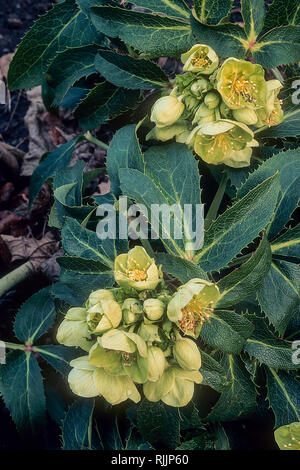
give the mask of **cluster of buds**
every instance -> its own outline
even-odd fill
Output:
[[[127,253],[119,255],[115,260],[114,274],[118,287],[96,290],[89,295],[84,308],[71,308],[67,313],[57,332],[57,341],[67,346],[79,347],[88,353],[70,362],[72,369],[68,378],[71,389],[76,394],[83,397],[103,396],[110,404],[117,404],[128,399],[138,402],[141,398],[139,388],[142,387],[145,397],[151,401],[162,401],[168,405],[178,407],[184,406],[192,399],[194,392],[194,384],[202,382],[200,352],[195,341],[199,335],[203,322],[208,321],[219,296],[219,291],[216,285],[201,279],[193,279],[173,293],[164,282],[161,269],[142,247],[136,246]]]
[[[283,119],[282,102],[277,98],[282,86],[278,80],[265,81],[265,72],[261,65],[233,58],[229,58],[220,64],[219,58],[210,46],[197,44],[180,57],[183,63],[183,74],[177,75],[175,79],[175,85],[170,94],[159,99],[152,108],[151,121],[155,123],[155,127],[148,133],[147,139],[166,141],[175,138],[177,142],[184,143],[194,150],[205,162],[216,165],[223,164],[236,168],[249,166],[253,147],[258,146],[258,142],[254,138],[254,129],[281,124]]]

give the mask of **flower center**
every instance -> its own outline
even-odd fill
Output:
[[[131,279],[135,281],[143,281],[147,279],[147,274],[145,270],[135,269],[127,269],[126,271],[126,275]]]
[[[122,352],[123,366],[128,367],[132,365],[133,363],[133,358],[131,354],[126,352]]]
[[[191,60],[191,64],[194,66],[203,68],[211,64],[212,63],[208,57],[203,53],[202,54],[200,53],[201,54],[197,57],[193,57]]]
[[[178,322],[180,327],[183,332],[192,331],[194,332],[196,327],[200,324],[201,326],[204,322],[209,320],[210,314],[213,310],[212,305],[212,301],[209,307],[204,307],[197,297],[194,297],[182,310],[182,320]]]
[[[242,76],[241,76],[229,81],[228,89],[230,89],[228,99],[234,104],[237,100],[240,105],[242,99],[247,102],[256,104],[256,100],[253,95],[256,90],[256,84]]]

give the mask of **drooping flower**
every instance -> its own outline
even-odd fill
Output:
[[[177,339],[173,347],[173,354],[176,361],[181,368],[188,370],[199,370],[201,366],[201,357],[200,352],[195,342],[188,338],[180,338],[182,339]]]
[[[75,307],[70,309],[69,309],[63,321],[60,325],[57,332],[57,341],[61,344],[68,346],[76,346],[86,351],[89,351],[92,345],[91,332],[89,329],[87,321],[87,316],[88,314],[86,308],[79,308]]]
[[[122,311],[119,303],[114,300],[114,296],[112,291],[101,289],[92,293],[89,297],[86,304],[88,314],[87,317],[88,326],[93,333],[101,333],[106,331],[112,328],[116,328],[120,324],[122,317]]]
[[[136,246],[127,253],[119,255],[115,260],[115,267],[114,269],[115,279],[118,284],[123,287],[131,287],[139,291],[144,290],[151,290],[155,289],[160,281],[160,274],[157,266],[155,263],[154,259],[150,258],[144,248],[140,246]]]
[[[252,147],[259,145],[254,138],[253,132],[244,124],[235,121],[223,119],[217,121],[201,124],[193,130],[187,142],[189,145],[193,145],[195,153],[201,157],[205,162],[216,165],[222,163],[235,168],[249,166],[252,153]]]
[[[155,123],[158,128],[162,128],[168,126],[170,126],[179,120],[184,111],[184,105],[180,99],[175,96],[164,96],[156,101],[152,108],[151,117],[151,121]]]
[[[157,321],[158,320],[163,316],[165,308],[165,304],[160,300],[159,299],[149,298],[151,299],[146,299],[143,304],[143,307],[148,319],[153,321]]]
[[[233,58],[229,58],[221,66],[217,74],[217,88],[227,106],[232,109],[239,109],[248,107],[257,109],[264,106],[266,101],[266,90],[267,92],[266,82],[264,76],[264,70],[262,66],[257,64],[253,64],[247,61]]]
[[[266,82],[267,90],[266,106],[258,110],[256,112],[258,120],[255,124],[255,127],[261,127],[265,125],[271,127],[279,124],[283,121],[284,115],[281,105],[282,101],[277,97],[283,85],[277,80],[270,80]]]
[[[138,300],[134,298],[127,298],[123,303],[122,307],[123,319],[125,325],[131,325],[137,322],[141,317],[143,312],[143,308],[141,302]]]
[[[161,378],[167,365],[167,362],[165,358],[164,352],[158,347],[154,346],[150,346],[148,349],[148,371],[147,380],[151,382],[155,382]]]
[[[172,139],[175,137],[176,142],[184,143],[190,132],[188,122],[180,120],[173,124],[173,125],[160,128],[156,126],[146,135],[146,140],[150,140],[152,139],[162,141],[164,142]]]
[[[196,278],[191,280],[179,288],[172,298],[167,308],[167,313],[169,320],[177,324],[183,333],[189,336],[196,338],[198,337],[203,323],[208,320],[213,309],[220,296],[219,290],[216,284],[208,282],[208,281]]]
[[[210,46],[201,44],[195,44],[190,50],[185,53],[181,55],[181,59],[184,65],[183,70],[185,72],[191,72],[200,73],[206,75],[211,74],[218,66],[219,62],[219,58],[215,52]]]

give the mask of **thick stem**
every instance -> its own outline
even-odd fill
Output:
[[[204,226],[205,230],[207,230],[211,224],[213,220],[215,220],[221,203],[226,189],[228,179],[227,175],[224,175],[219,186],[219,187],[211,204],[206,217],[205,219]]]
[[[107,151],[109,147],[109,146],[92,135],[90,131],[88,131],[85,135],[85,139],[94,144],[98,146],[104,150]]]
[[[17,350],[21,350],[25,351],[26,350],[26,346],[21,344],[17,344],[4,341],[5,347],[8,349]]]
[[[32,265],[30,261],[29,261],[24,264],[20,266],[2,278],[0,280],[0,297],[2,296],[17,284],[26,279],[33,271],[34,270]]]

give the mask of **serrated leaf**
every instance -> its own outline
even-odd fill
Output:
[[[275,426],[276,428],[290,423],[296,421],[300,421],[300,385],[298,380],[290,374],[280,371],[275,371],[274,369],[266,367],[265,369],[267,378],[267,398],[275,416]]]
[[[280,192],[275,212],[272,218],[271,226],[268,230],[268,236],[271,239],[281,231],[289,220],[293,212],[297,207],[300,196],[300,150],[296,149],[278,153],[263,163],[256,171],[251,174],[245,183],[238,192],[238,196],[242,197],[251,189],[256,187],[264,180],[277,172],[279,173]]]
[[[137,137],[136,130],[136,125],[132,125],[129,125],[122,128],[116,132],[110,144],[107,154],[107,169],[111,185],[111,191],[117,198],[120,194],[119,168],[133,168],[142,172],[144,171],[144,158]]]
[[[212,47],[219,56],[227,58],[230,50],[230,56],[238,58],[244,58],[246,53],[246,44],[247,38],[243,29],[239,26],[232,23],[228,23],[217,25],[206,25],[201,23],[194,18],[191,18],[191,26],[198,43],[207,44]]]
[[[276,205],[279,189],[279,177],[275,175],[259,183],[241,199],[229,208],[214,221],[206,232],[203,250],[198,254],[196,258],[202,268],[208,271],[217,270],[225,266],[232,259],[264,229],[272,218]]]
[[[180,439],[180,416],[177,408],[170,407],[165,405],[161,402],[153,403],[144,399],[137,407],[137,426],[138,430],[144,439],[152,444],[156,444],[157,443],[162,444],[169,449],[174,449],[179,445]]]
[[[201,242],[201,227],[198,228],[197,234],[200,238],[195,240],[195,235],[190,232],[191,226],[196,227],[196,206],[200,209],[201,195],[199,186],[200,181],[197,164],[191,152],[182,144],[175,143],[159,147],[152,147],[145,153],[146,175],[139,171],[131,169],[119,169],[122,193],[133,199],[139,204],[143,204],[147,208],[146,220],[151,215],[151,224],[169,252],[178,256],[185,258],[191,257],[189,242]],[[165,223],[167,216],[163,217],[155,208],[171,208],[175,204],[170,224]],[[184,210],[184,206],[190,204],[193,210],[190,218]],[[197,213],[199,224],[201,214]],[[146,212],[141,206],[141,212]],[[189,223],[189,217],[193,223]]]
[[[217,305],[218,308],[225,308],[236,304],[257,291],[270,268],[271,264],[271,249],[265,234],[257,249],[248,261],[225,277],[218,282],[218,286],[221,292],[221,296]]]
[[[45,346],[35,346],[33,350],[41,356],[65,378],[70,370],[70,361],[74,359],[81,354],[74,348],[64,346],[60,345],[49,345]]]
[[[131,109],[135,109],[138,104],[139,94],[140,94],[139,90],[134,90],[126,91],[123,89],[116,87],[111,83],[107,82],[103,82],[96,85],[79,104],[75,110],[74,115],[78,120],[80,127],[87,130],[91,130],[121,114]]]
[[[264,0],[242,0],[241,4],[242,6],[241,12],[244,20],[244,28],[249,40],[250,41],[254,41],[262,30],[263,29],[265,14],[265,4]]]
[[[78,306],[82,306],[84,299],[80,296],[70,288],[64,285],[59,282],[57,282],[52,286],[51,290],[51,294],[57,299],[59,299],[74,307]]]
[[[98,31],[103,33],[111,37],[118,37],[123,41],[139,51],[154,55],[156,58],[162,55],[169,56],[177,56],[190,48],[195,42],[189,24],[185,23],[181,20],[124,9],[117,7],[95,7],[91,9],[92,13],[91,17],[94,25]]]
[[[77,400],[72,405],[66,415],[63,422],[62,427],[63,450],[92,450],[91,436],[92,432],[92,422],[94,407],[94,400]]]
[[[198,435],[199,436],[194,437],[191,439],[184,442],[179,446],[175,449],[178,451],[186,451],[207,450],[212,450],[214,447],[214,440],[209,436],[207,432],[203,432]]]
[[[55,319],[56,314],[52,297],[51,298],[50,288],[45,288],[32,295],[20,308],[15,318],[14,327],[14,331],[16,336],[21,342],[31,344],[45,333],[52,325]]]
[[[0,366],[1,393],[5,404],[9,410],[17,429],[23,433],[38,435],[42,436],[45,423],[46,408],[43,381],[39,366],[33,354],[27,352],[17,351],[13,351],[7,355],[7,360],[6,364]]]
[[[298,0],[273,0],[272,4],[269,7],[269,9],[265,19],[265,23],[264,27],[267,29],[271,29],[277,26],[292,24],[300,24],[300,6]]]
[[[47,71],[46,78],[55,95],[54,103],[57,105],[61,104],[61,103],[69,89],[80,79],[86,77],[96,72],[95,63],[95,59],[99,48],[94,45],[79,47],[69,48],[65,51],[58,54],[51,64]]]
[[[202,351],[200,351],[201,355],[201,366],[200,371],[203,377],[202,385],[206,385],[209,386],[220,393],[224,391],[229,384],[227,378],[224,368],[214,358]]]
[[[222,365],[225,369],[227,374],[227,379],[231,385],[224,391],[216,404],[206,419],[208,421],[230,421],[237,420],[252,414],[256,408],[256,394],[255,387],[251,380],[249,375],[245,368],[244,364],[238,356],[226,355],[222,361]]]
[[[270,270],[262,283],[257,295],[260,305],[271,323],[281,335],[284,333],[293,314],[300,303],[300,268],[298,265],[285,261],[273,260]]]
[[[141,451],[150,450],[152,449],[150,445],[142,439],[135,426],[131,426],[128,435],[126,439],[126,445],[124,450],[137,450]]]
[[[57,53],[65,50],[70,47],[75,47],[82,46],[99,41],[102,37],[95,29],[84,13],[78,8],[74,2],[66,1],[56,5],[38,20],[25,36],[22,41],[11,63],[8,75],[8,80],[10,89],[31,88],[42,83],[44,73],[47,69],[51,60],[55,57]]]
[[[211,347],[219,349],[224,352],[231,354],[238,354],[241,352],[247,338],[251,336],[254,328],[251,322],[242,315],[232,311],[220,310],[216,310],[210,313],[209,321],[204,323],[200,332],[200,338]]]
[[[285,256],[294,259],[295,263],[300,261],[300,224],[299,224],[293,228],[288,229],[286,232],[274,240],[271,245],[272,254]]]
[[[279,338],[274,335],[267,326],[265,320],[254,315],[248,315],[248,317],[255,326],[255,330],[249,339],[247,339],[244,345],[244,350],[251,356],[256,358],[259,362],[267,365],[273,368],[287,370],[298,369],[299,365],[293,363],[292,356],[293,351],[290,342]]]
[[[219,23],[222,19],[227,17],[231,10],[233,2],[232,0],[194,0],[194,6],[196,14],[198,18],[201,23],[206,23],[210,25],[215,25]]]
[[[53,176],[57,170],[64,167],[68,165],[71,160],[73,153],[78,142],[79,142],[84,138],[80,135],[73,139],[61,145],[48,154],[38,166],[33,173],[31,177],[30,185],[29,208],[38,194],[45,180]]]
[[[208,280],[207,274],[197,265],[185,259],[166,253],[160,253],[156,254],[157,264],[162,264],[162,270],[165,272],[170,274],[178,279],[183,283],[185,283],[194,278],[198,278]]]
[[[107,50],[99,50],[95,60],[95,65],[96,69],[104,78],[108,80],[116,86],[122,87],[128,89],[133,89],[150,90],[154,88],[160,88],[166,86],[169,81],[167,76],[159,66],[149,60],[141,59],[136,59],[130,56]]]
[[[269,31],[262,36],[253,50],[253,57],[256,62],[267,68],[273,68],[285,64],[300,62],[300,26],[292,25],[280,26]]]
[[[136,6],[143,7],[147,9],[151,10],[156,13],[162,13],[168,16],[179,17],[184,19],[188,19],[190,15],[190,12],[185,3],[184,0],[171,0],[173,1],[167,0],[131,0]]]

